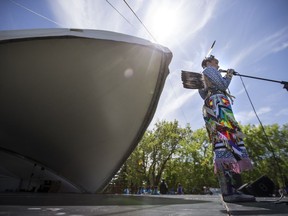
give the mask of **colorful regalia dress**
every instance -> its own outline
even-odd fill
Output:
[[[252,165],[247,153],[243,140],[244,136],[234,116],[231,106],[231,96],[226,91],[232,79],[226,76],[222,77],[219,71],[212,67],[209,66],[204,69],[203,74],[205,84],[205,88],[199,90],[200,96],[204,99],[203,116],[208,134],[210,140],[213,146],[214,156],[214,172],[217,174],[222,193],[225,195],[233,194],[236,189],[233,185],[233,175],[241,173],[243,171],[252,169]]]

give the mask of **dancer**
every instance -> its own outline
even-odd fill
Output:
[[[202,71],[204,85],[204,89],[199,89],[199,95],[204,99],[203,112],[203,116],[210,141],[213,145],[214,157],[214,171],[217,175],[224,202],[240,202],[255,201],[255,197],[250,195],[243,194],[237,191],[238,185],[236,186],[235,176],[239,175],[243,171],[252,169],[252,165],[247,153],[243,140],[244,135],[235,119],[231,106],[231,102],[233,102],[233,97],[227,91],[229,85],[233,76],[234,69],[228,69],[226,74],[223,78],[218,70],[219,68],[218,63],[220,62],[212,55],[211,55],[202,61],[203,73]]]

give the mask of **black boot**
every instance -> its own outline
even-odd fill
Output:
[[[233,180],[233,174],[231,171],[227,171],[226,169],[226,171],[218,173],[218,179],[222,195],[224,201],[227,202],[231,203],[238,202],[253,202],[255,201],[255,197],[251,195],[247,195],[237,191],[235,186],[234,183],[237,182],[234,178]]]

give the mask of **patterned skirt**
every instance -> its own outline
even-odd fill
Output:
[[[214,157],[214,169],[215,173],[230,171],[237,173],[241,173],[243,171],[252,169],[252,165],[248,155],[243,141],[244,135],[241,131],[237,121],[235,120],[233,112],[231,107],[230,100],[223,94],[215,94],[207,98],[203,107],[203,115],[206,127],[210,140],[213,145]]]

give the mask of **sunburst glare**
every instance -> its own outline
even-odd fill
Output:
[[[147,21],[147,25],[149,29],[153,35],[156,39],[158,43],[165,44],[172,42],[171,40],[174,40],[176,35],[181,31],[181,23],[183,20],[181,14],[177,8],[180,8],[173,4],[174,3],[167,4],[167,2],[165,2],[165,3],[157,5],[157,7],[150,7],[150,9],[148,12],[146,17]]]

